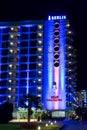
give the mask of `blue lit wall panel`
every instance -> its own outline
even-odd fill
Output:
[[[44,83],[43,94],[43,98],[44,108],[47,109],[51,110],[54,109],[54,103],[53,103],[49,101],[46,100],[50,99],[50,97],[52,93],[53,79],[53,43],[54,35],[53,37],[54,26],[54,22],[52,21],[50,22],[46,22],[44,26]]]
[[[66,97],[65,80],[65,20],[60,20],[60,26],[59,24],[60,28],[60,34],[59,39],[60,47],[59,51],[60,49],[60,57],[59,55],[60,62],[58,67],[54,67],[54,21],[50,21],[45,23],[44,32],[44,80],[43,97],[44,109],[51,110],[61,110],[59,109],[64,110],[66,107]],[[55,90],[53,89],[54,85],[55,82],[56,84],[56,88]]]

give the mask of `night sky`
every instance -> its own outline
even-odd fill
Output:
[[[3,0],[3,2],[0,1],[0,20],[1,22],[10,21],[30,20],[35,19],[47,19],[48,15],[57,15],[66,14],[69,18],[71,26],[74,29],[75,33],[75,46],[77,49],[77,85],[79,90],[82,89],[86,89],[87,87],[87,57],[86,59],[87,53],[87,35],[86,31],[87,29],[87,7],[86,0],[29,0],[19,1],[21,0],[15,1],[17,0],[5,1]]]

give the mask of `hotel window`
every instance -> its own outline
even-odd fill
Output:
[[[2,55],[7,55],[8,54],[8,50],[6,49],[7,50],[2,50]]]
[[[28,47],[28,41],[23,41],[25,42],[21,42],[21,46],[24,47]]]
[[[22,70],[26,70],[27,68],[27,64],[23,64],[21,65],[20,66],[21,71]]]
[[[27,39],[28,39],[28,34],[22,34],[21,37],[22,40]]]
[[[20,60],[22,62],[27,62],[28,58],[26,57],[21,57]]]

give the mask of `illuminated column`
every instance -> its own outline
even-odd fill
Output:
[[[51,96],[52,96],[54,92],[52,91],[53,83],[53,70],[54,62],[53,64],[54,56],[54,44],[53,46],[54,38],[54,34],[53,36],[54,32],[54,23],[52,20],[51,22],[47,21],[46,23],[45,21],[44,30],[44,84],[43,93],[43,97],[44,109],[46,109],[50,110],[54,109],[54,102],[51,101]]]

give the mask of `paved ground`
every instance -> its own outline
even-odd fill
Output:
[[[63,120],[65,121],[57,121],[59,122],[57,123],[64,124],[64,128],[63,126],[62,130],[87,130],[87,121],[83,121],[85,122],[81,121],[82,122],[75,121]]]

